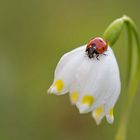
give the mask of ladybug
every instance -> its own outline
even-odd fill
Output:
[[[96,37],[91,40],[89,42],[86,47],[86,51],[88,56],[91,60],[92,57],[93,59],[95,55],[97,59],[98,61],[99,59],[98,57],[100,54],[107,55],[103,53],[106,51],[107,51],[108,47],[108,45],[106,41],[105,41],[100,37]]]

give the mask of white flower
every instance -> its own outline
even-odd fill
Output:
[[[85,113],[92,112],[92,115],[98,125],[100,123],[104,116],[106,116],[106,118],[109,123],[113,123],[114,118],[113,115],[113,109],[116,102],[120,93],[120,89],[121,85],[120,82],[120,78],[118,66],[114,55],[112,50],[109,46],[108,49],[105,53],[107,55],[104,55],[100,54],[98,58],[100,59],[98,60],[97,61],[96,57],[89,59],[85,51],[86,50],[86,46],[82,46],[82,47],[77,48],[63,55],[58,64],[55,71],[54,81],[52,85],[47,92],[52,93],[57,95],[61,95],[66,93],[69,92],[72,104],[75,104],[77,108],[78,108],[80,113]]]

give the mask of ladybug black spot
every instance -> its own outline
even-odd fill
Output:
[[[97,46],[95,45],[97,44],[93,43],[93,47]]]

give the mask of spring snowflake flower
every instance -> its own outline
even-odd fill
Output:
[[[115,56],[114,55],[112,49],[108,46],[106,52],[105,50],[105,55],[101,54],[97,55],[97,59],[93,53],[93,57],[87,55],[86,48],[87,50],[87,45],[86,45],[75,49],[63,55],[56,67],[53,84],[51,86],[48,91],[49,93],[58,95],[62,95],[66,93],[69,93],[70,97],[70,99],[73,105],[76,105],[80,113],[85,113],[92,112],[92,115],[95,120],[97,124],[100,124],[105,115],[107,120],[110,124],[114,122],[113,110],[114,106],[118,98],[119,97],[121,84],[120,83],[120,78],[119,71]]]

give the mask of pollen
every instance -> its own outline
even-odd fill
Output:
[[[95,110],[96,116],[98,119],[100,117],[103,111],[103,107],[101,107],[103,106],[99,107]]]
[[[77,103],[76,102],[78,99],[78,93],[79,92],[75,91],[71,93],[70,98],[71,96],[71,100],[73,103]]]
[[[59,93],[64,87],[64,83],[63,80],[60,79],[56,81],[54,85],[56,88]]]
[[[113,116],[113,108],[111,108],[109,112],[110,117],[112,118]]]
[[[88,106],[91,106],[92,105],[94,101],[94,97],[89,95],[85,95],[87,96],[84,96],[82,100],[82,104],[88,104]]]

